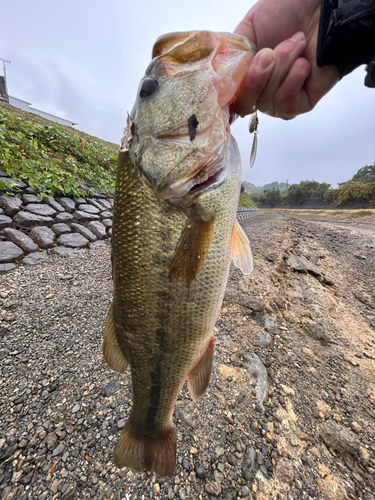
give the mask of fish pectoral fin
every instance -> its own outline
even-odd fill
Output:
[[[186,281],[188,288],[202,268],[205,262],[212,242],[214,229],[213,224],[213,219],[206,221],[191,216],[187,221],[182,233],[176,249],[173,258],[168,278],[172,281]]]
[[[141,437],[137,437],[134,432],[130,421],[128,421],[122,431],[120,439],[115,449],[114,456],[114,462],[118,468],[129,467],[141,471],[143,470],[152,471],[161,476],[166,476],[171,477],[175,471],[176,451],[176,440],[174,431],[172,427],[153,436]]]
[[[115,330],[113,310],[113,303],[108,312],[105,324],[103,340],[103,355],[106,362],[109,367],[116,371],[120,373],[124,372],[129,364],[124,355],[119,345],[116,335]]]
[[[230,247],[231,257],[235,266],[239,268],[245,275],[249,275],[253,269],[253,260],[252,253],[249,240],[243,229],[240,225],[237,219],[233,227],[231,235],[231,243]]]
[[[205,392],[208,386],[212,370],[213,362],[214,346],[213,335],[210,340],[206,350],[202,357],[194,369],[189,373],[188,378],[188,389],[194,401],[195,400],[199,399]]]

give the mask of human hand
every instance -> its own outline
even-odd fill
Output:
[[[316,52],[320,13],[320,0],[260,0],[248,13],[235,30],[236,34],[243,35],[256,44],[259,51],[253,59],[237,94],[233,111],[243,117],[257,109],[267,114],[285,119],[289,119],[312,110],[317,103],[340,79],[339,69],[332,65],[319,68],[316,62]]]

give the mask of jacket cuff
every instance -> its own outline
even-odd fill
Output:
[[[375,2],[371,0],[363,0],[359,1],[353,0],[322,0],[317,49],[317,63],[320,67],[325,65],[332,64],[338,67],[342,77],[349,73],[362,64],[367,64],[367,75],[365,79],[365,85],[369,87],[375,87]]]

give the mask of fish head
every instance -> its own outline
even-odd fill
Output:
[[[145,175],[158,197],[163,200],[175,200],[191,193],[195,195],[201,190],[224,181],[228,174],[225,168],[225,154],[228,147],[230,135],[231,107],[234,102],[237,90],[255,53],[254,48],[245,37],[227,33],[201,32],[172,33],[161,37],[156,41],[153,50],[153,57],[139,86],[137,98],[130,116],[131,137],[130,154],[135,163]]]

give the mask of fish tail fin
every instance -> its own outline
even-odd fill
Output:
[[[176,440],[174,430],[172,426],[168,429],[159,433],[155,436],[141,437],[137,437],[134,432],[130,421],[128,421],[122,431],[120,439],[116,447],[114,455],[114,461],[117,467],[122,468],[127,466],[137,470],[143,470],[152,471],[161,476],[166,476],[171,477],[175,471],[176,451]]]
[[[188,388],[189,392],[194,400],[199,399],[205,392],[208,386],[212,370],[213,363],[214,345],[214,341],[212,335],[205,352],[200,360],[194,369],[189,373],[188,378]]]

